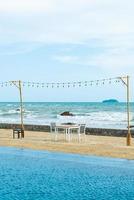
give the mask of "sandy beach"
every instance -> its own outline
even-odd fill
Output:
[[[126,138],[121,137],[117,137],[99,136],[86,135],[86,138],[82,137],[80,143],[78,140],[77,136],[73,134],[72,141],[70,142],[66,141],[65,138],[64,134],[59,134],[56,142],[55,139],[54,135],[49,133],[43,132],[39,132],[25,131],[25,138],[23,139],[13,139],[12,136],[12,130],[8,130],[2,129],[0,131],[0,146],[7,146],[23,148],[27,148],[41,150],[55,151],[60,152],[75,153],[89,155],[93,155],[110,157],[123,158],[130,159],[134,159],[134,139],[132,139],[132,144],[130,147],[126,146]]]

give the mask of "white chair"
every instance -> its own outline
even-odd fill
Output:
[[[55,135],[55,140],[57,140],[57,134],[56,127],[56,123],[55,122],[51,122],[50,125],[50,133],[54,133]]]
[[[53,132],[55,132],[56,124],[55,122],[51,122],[50,125],[50,130],[51,134]]]
[[[84,142],[85,140],[85,136],[86,124],[79,124],[80,128],[79,129],[78,138],[80,143],[81,137],[81,135],[84,135]]]

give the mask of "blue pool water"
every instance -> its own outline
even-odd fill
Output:
[[[58,153],[52,153],[44,151],[37,151],[22,149],[14,148],[0,147],[0,200],[91,200],[130,200],[134,199],[134,161],[131,161],[123,159],[116,159],[104,158],[92,156],[83,156],[70,154]]]

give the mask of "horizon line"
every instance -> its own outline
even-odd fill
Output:
[[[103,101],[23,101],[23,103],[103,103]],[[21,103],[18,101],[0,101],[0,103]],[[115,102],[118,103],[128,103],[125,101],[117,101],[119,102]],[[134,101],[130,101],[130,103],[134,103]]]

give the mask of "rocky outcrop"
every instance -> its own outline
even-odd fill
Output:
[[[73,114],[68,111],[66,111],[60,114],[62,116],[75,116]]]

